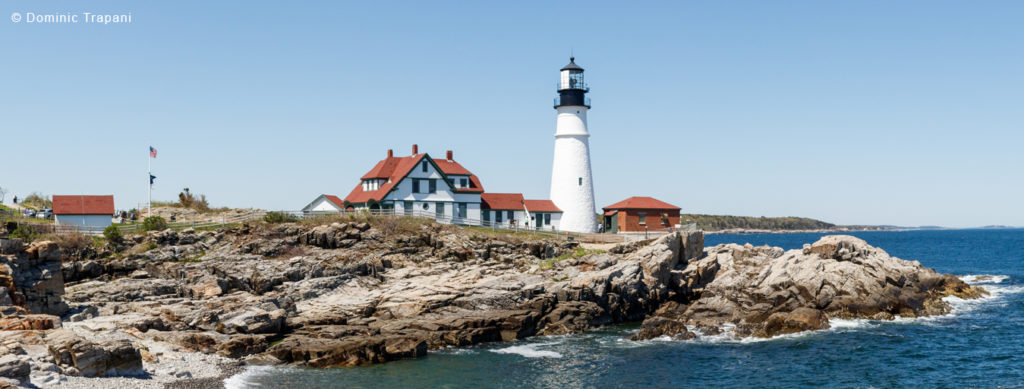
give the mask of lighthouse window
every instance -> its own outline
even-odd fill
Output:
[[[582,177],[579,177],[578,180],[578,185],[581,186],[582,186],[583,182]]]

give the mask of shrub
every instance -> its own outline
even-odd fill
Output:
[[[143,223],[143,231],[156,231],[163,230],[168,228],[166,220],[159,216],[146,217]]]
[[[75,252],[80,251],[93,245],[93,239],[83,234],[75,232],[76,233],[50,234],[44,236],[45,239],[55,242],[61,249],[67,252]]]
[[[41,235],[29,227],[23,225],[19,225],[16,229],[9,234],[9,237],[14,238],[18,238],[26,242],[30,242],[37,238],[37,237]]]
[[[106,227],[103,232],[103,236],[110,242],[115,243],[119,243],[123,240],[123,235],[118,227],[114,225],[109,225],[111,226]]]
[[[265,214],[264,221],[268,223],[273,223],[294,222],[299,219],[294,215],[288,214],[288,213],[272,211]]]

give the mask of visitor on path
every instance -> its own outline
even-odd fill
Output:
[[[16,196],[14,196],[13,199],[14,204],[17,204],[18,202],[18,197]]]

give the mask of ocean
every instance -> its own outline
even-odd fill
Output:
[[[252,367],[224,382],[230,388],[246,387],[281,388],[551,388],[734,387],[780,388],[801,387],[858,388],[924,387],[935,388],[1024,388],[1024,229],[1004,230],[951,230],[851,233],[901,259],[916,260],[940,272],[954,274],[991,292],[989,297],[978,300],[947,299],[955,309],[948,316],[887,321],[832,320],[830,330],[789,335],[771,339],[739,340],[722,336],[689,341],[655,340],[634,342],[626,339],[639,323],[610,326],[579,335],[530,338],[520,341],[432,351],[424,358],[353,368],[311,369],[285,367]],[[795,249],[825,234],[802,233],[798,234],[763,234],[707,235],[706,246],[722,243],[749,243]]]

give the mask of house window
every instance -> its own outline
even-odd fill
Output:
[[[491,211],[487,210],[483,210],[485,211],[482,211],[482,220],[485,222],[489,222],[490,220],[490,215]]]
[[[514,220],[514,211],[510,211],[512,210],[508,211],[507,212],[507,219],[510,220]]]
[[[467,212],[467,204],[465,203],[458,203],[457,208],[458,213],[457,217],[460,218],[466,218]]]
[[[428,170],[428,162],[425,160],[424,160],[421,165],[422,172],[427,172]]]
[[[463,178],[459,181],[461,181],[461,187],[464,188],[468,187],[468,183],[466,178]]]
[[[423,209],[425,210],[429,210],[429,203],[423,203],[422,206]]]
[[[503,213],[500,211],[495,211],[495,222],[499,223],[503,222]],[[488,213],[490,212],[489,210]]]
[[[414,205],[412,201],[404,201],[403,204],[403,210],[406,215],[412,215],[413,211],[413,205]]]
[[[551,219],[551,214],[544,214],[544,225],[550,225]]]
[[[417,179],[413,179],[412,182],[412,193],[420,193],[420,180]]]
[[[437,202],[435,205],[435,217],[438,218],[443,218],[444,216],[444,208],[445,206],[443,202]]]
[[[578,180],[578,186],[582,186],[583,182],[582,177],[579,177]]]
[[[437,189],[437,184],[436,179],[430,179],[429,182],[429,193],[436,193]]]
[[[643,225],[647,224],[646,223],[646,213],[642,212],[641,212],[639,213],[638,214],[638,218],[639,220],[638,224]]]

